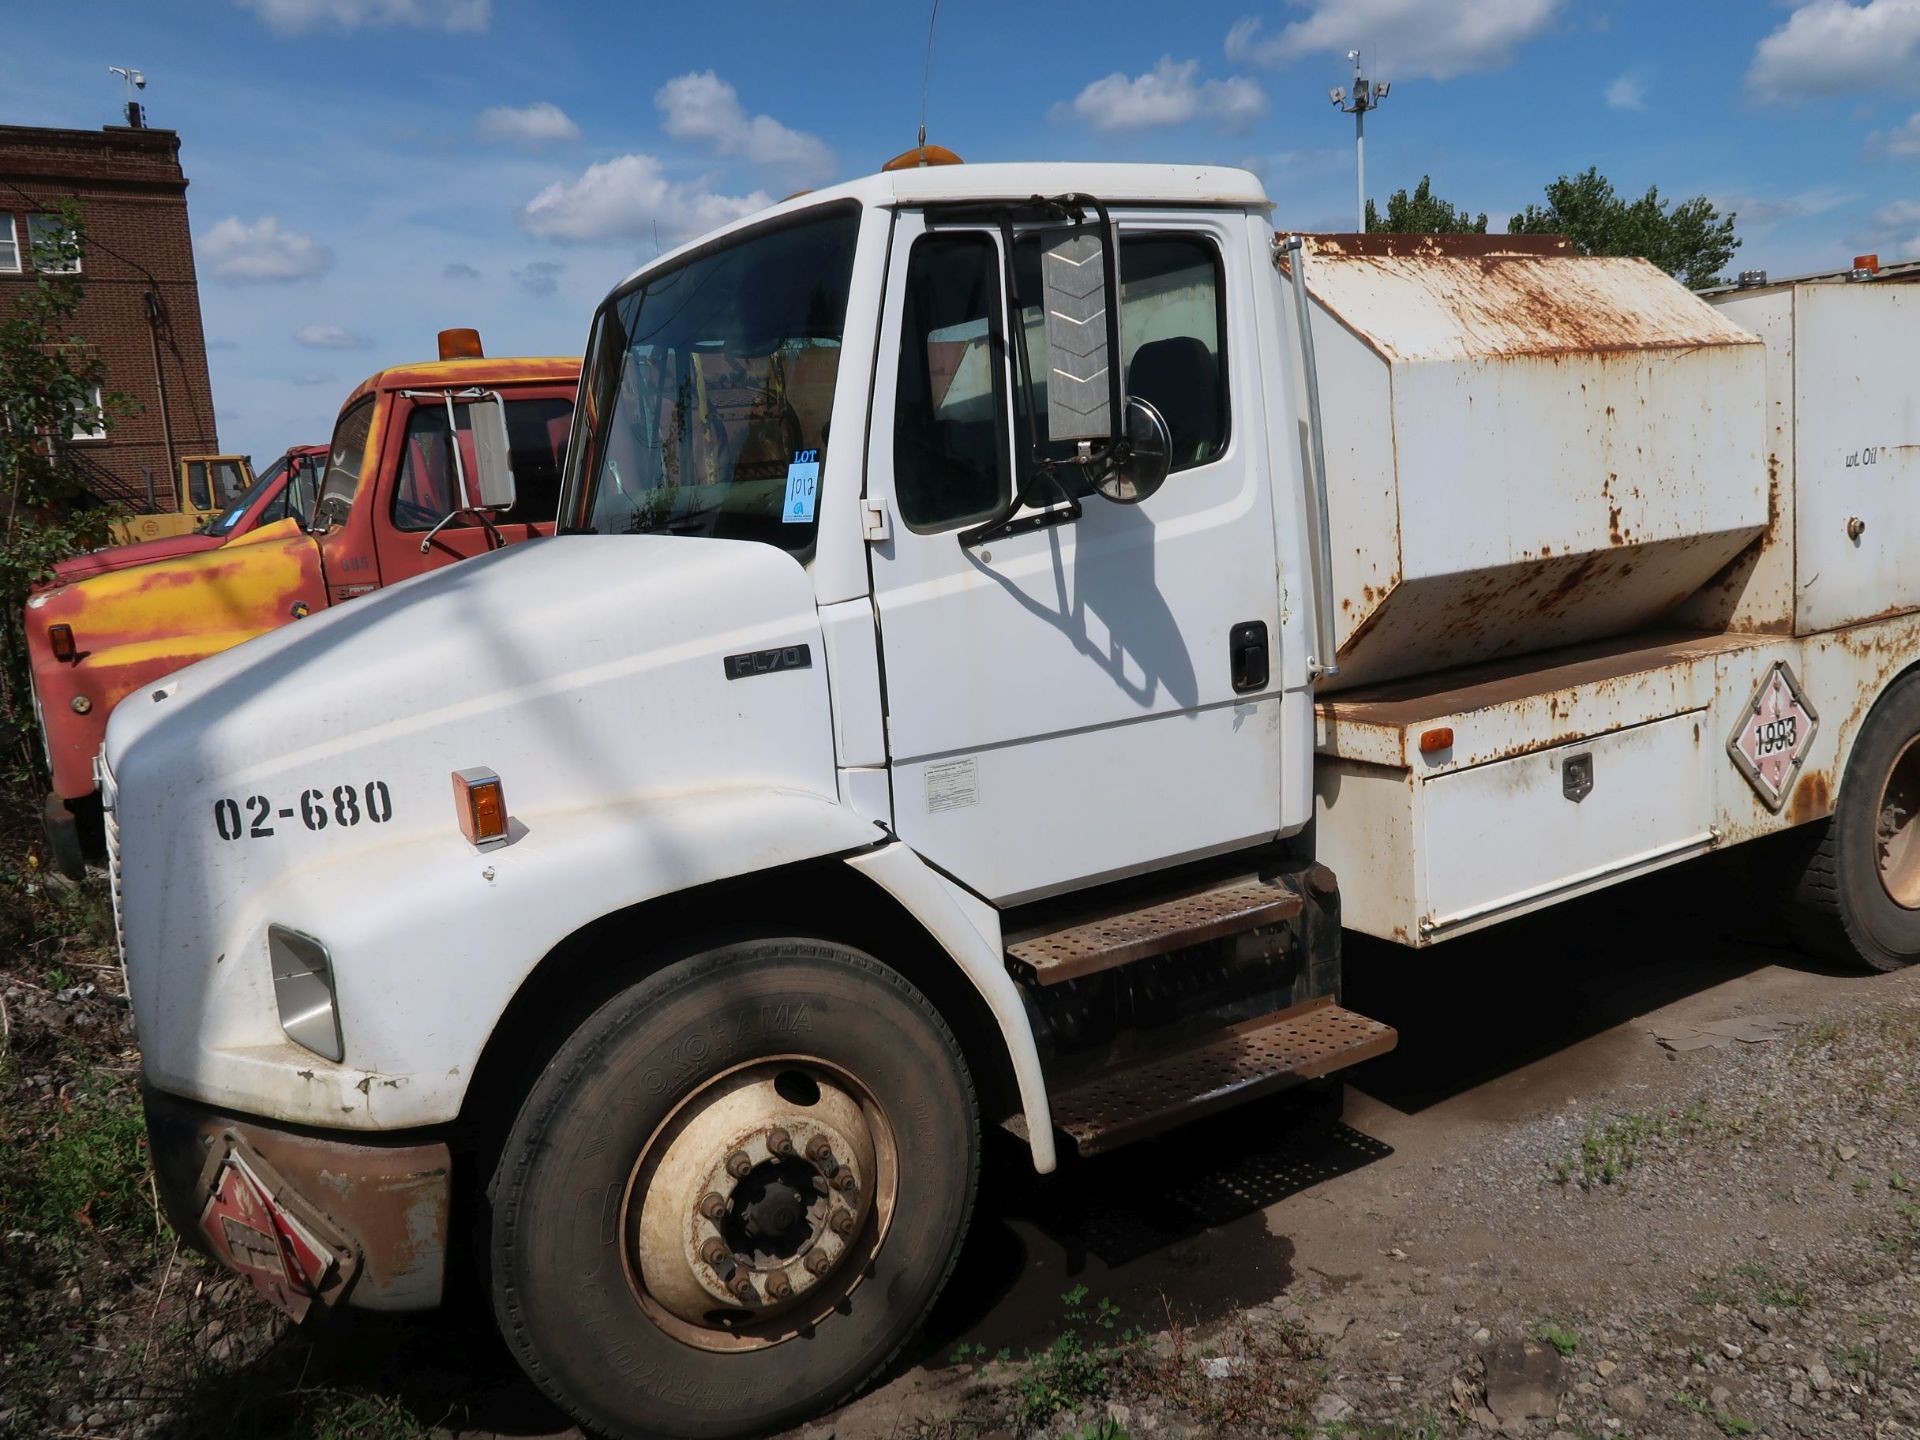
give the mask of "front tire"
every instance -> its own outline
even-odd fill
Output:
[[[973,1084],[952,1033],[923,995],[901,976],[863,953],[808,939],[737,942],[681,960],[609,999],[568,1039],[534,1085],[510,1132],[495,1176],[491,1250],[496,1314],[506,1341],[535,1383],[591,1432],[620,1437],[732,1437],[785,1427],[847,1397],[883,1368],[915,1332],[955,1265],[978,1185],[980,1138]]]
[[[1900,970],[1920,959],[1920,673],[1896,680],[1868,715],[1848,761],[1833,816],[1808,827],[1788,918],[1794,938],[1801,947],[1830,960],[1880,971]]]

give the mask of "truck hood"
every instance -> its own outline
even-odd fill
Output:
[[[114,712],[105,740],[136,1014],[157,1003],[158,975],[197,974],[217,956],[263,948],[276,884],[317,883],[334,861],[360,863],[381,847],[463,847],[449,777],[456,770],[487,766],[501,775],[515,832],[568,825],[568,813],[721,787],[836,794],[831,715],[811,581],[795,559],[765,544],[687,538],[570,536],[526,543],[404,582],[190,667],[132,695]],[[773,673],[734,680],[726,657],[774,651],[787,658]]]

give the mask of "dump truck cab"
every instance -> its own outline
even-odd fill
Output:
[[[93,765],[110,713],[123,697],[169,672],[359,595],[474,555],[551,532],[578,368],[578,360],[468,357],[384,369],[355,388],[342,407],[330,447],[307,474],[324,476],[303,511],[199,552],[87,577],[39,591],[27,601],[27,630],[37,709],[53,783],[45,814],[53,855],[67,869],[99,850]],[[472,442],[466,409],[480,396],[498,397],[505,407],[519,496],[512,508],[491,513],[468,502],[462,480]]]
[[[212,549],[275,522],[291,518],[304,523],[309,516],[328,453],[325,445],[291,447],[252,483],[250,488],[215,518],[190,533],[107,547],[61,561],[54,566],[46,585],[65,584],[99,574]]]

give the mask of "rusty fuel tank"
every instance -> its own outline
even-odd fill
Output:
[[[1346,235],[1307,237],[1307,268],[1325,428],[1339,677],[1328,689],[1371,683],[1628,632],[1671,612],[1765,530],[1769,514],[1764,445],[1764,358],[1761,342],[1644,260],[1578,256],[1559,237]]]

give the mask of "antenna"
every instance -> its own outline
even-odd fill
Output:
[[[921,164],[925,165],[926,132],[926,122],[930,84],[930,71],[935,25],[937,18],[939,0],[932,0],[923,68],[922,100],[918,133],[918,148],[921,152]]]

